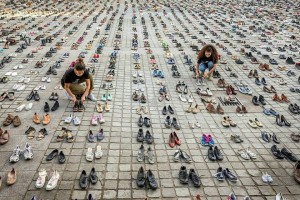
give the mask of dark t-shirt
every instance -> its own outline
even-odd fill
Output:
[[[70,68],[72,69],[68,69],[65,73],[61,81],[63,86],[64,86],[64,83],[72,83],[76,84],[77,83],[82,82],[87,79],[88,79],[89,75],[89,73],[86,69],[83,75],[81,76],[80,77],[75,74],[74,69],[75,68]]]
[[[208,57],[208,58],[205,56],[203,57],[198,60],[198,64],[203,63],[207,64],[210,60],[211,61],[215,64],[216,64],[212,56]]]

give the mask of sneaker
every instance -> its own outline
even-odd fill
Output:
[[[95,158],[99,159],[103,156],[103,152],[101,147],[99,144],[96,148],[95,154]]]
[[[29,160],[33,158],[33,154],[32,149],[30,145],[30,144],[27,143],[26,142],[25,147],[23,151],[24,158],[27,160]]]
[[[42,188],[44,186],[47,174],[47,171],[44,169],[43,169],[39,172],[39,176],[37,180],[35,185],[37,189],[38,188]]]
[[[57,186],[57,182],[58,182],[60,176],[58,172],[55,170],[53,173],[51,178],[46,186],[46,190],[52,190]]]
[[[139,149],[137,157],[137,160],[140,162],[142,162],[144,159],[145,158],[144,155],[145,150],[143,144],[142,144]]]
[[[153,155],[154,157],[153,150],[150,148],[152,147],[149,147],[147,153],[148,157],[148,161],[150,164],[154,164],[154,162]]]
[[[17,145],[13,152],[13,153],[10,157],[10,162],[13,163],[18,162],[19,161],[19,157],[22,152],[19,145]]]
[[[92,94],[89,94],[87,98],[90,100],[95,102],[96,101],[97,101],[96,97],[91,93]]]

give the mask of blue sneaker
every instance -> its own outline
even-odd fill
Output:
[[[154,70],[153,72],[153,76],[156,77],[158,76],[159,71],[158,70]]]
[[[157,77],[158,75],[160,78],[164,78],[164,73],[162,71],[158,71]]]
[[[101,97],[101,101],[106,101],[107,99],[106,94],[103,94]]]
[[[271,115],[270,110],[271,109],[264,108],[263,113],[267,115]]]
[[[273,116],[277,116],[281,113],[277,112],[271,108],[269,110],[270,114],[275,115]]]

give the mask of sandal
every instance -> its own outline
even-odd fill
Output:
[[[92,148],[88,148],[86,155],[86,160],[92,162],[94,158],[94,155],[92,151]]]
[[[70,143],[74,142],[74,136],[72,135],[72,131],[68,130],[67,131],[67,142]]]
[[[102,105],[101,105],[100,101],[99,101],[96,106],[96,109],[98,113],[102,113],[103,111]]]
[[[42,131],[40,131],[39,130],[38,135],[36,138],[37,141],[39,141],[43,139],[44,137],[44,135]]]

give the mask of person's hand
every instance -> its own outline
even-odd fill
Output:
[[[203,78],[208,78],[208,73],[204,73]]]
[[[81,100],[83,103],[86,99],[85,95],[82,95]]]
[[[74,105],[77,100],[76,96],[73,96],[71,100],[71,101],[74,103]]]
[[[200,78],[199,77],[199,74],[198,73],[195,75],[196,79]]]

